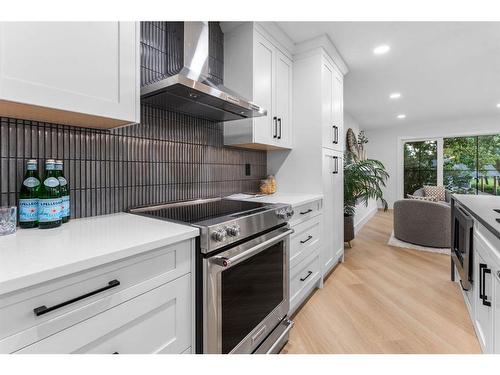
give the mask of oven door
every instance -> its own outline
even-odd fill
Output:
[[[294,231],[286,227],[282,227],[264,235],[203,260],[204,277],[203,336],[204,353],[252,353],[259,345],[278,325],[287,315],[289,308],[289,236]]]
[[[465,210],[455,203],[452,213],[452,247],[451,255],[460,278],[460,282],[463,289],[467,290],[470,288],[472,280],[472,253],[473,249],[472,244],[472,233],[474,221],[470,215]]]

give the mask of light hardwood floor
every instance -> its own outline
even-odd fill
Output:
[[[325,281],[324,289],[318,289],[294,316],[295,326],[292,330],[290,338],[282,353],[465,353],[480,353],[480,348],[461,294],[457,285],[449,280],[450,256],[388,246],[387,242],[392,230],[392,212],[379,212],[364,227],[352,243],[352,249],[346,249],[345,262],[338,265]]]

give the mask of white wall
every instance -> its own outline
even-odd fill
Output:
[[[358,232],[361,228],[376,212],[377,208],[377,204],[375,200],[369,200],[367,207],[364,203],[356,205],[356,211],[354,219],[355,232]],[[350,127],[351,127],[357,137],[361,129],[357,121],[348,113],[344,111],[344,128],[345,132],[344,137],[345,142],[345,135]],[[371,157],[371,154],[368,154],[368,157]]]
[[[398,181],[400,177],[398,174],[398,150],[401,138],[412,138],[439,137],[483,134],[496,133],[500,133],[500,116],[493,117],[479,117],[449,121],[438,121],[416,124],[406,124],[403,122],[397,126],[370,130],[365,132],[369,141],[367,145],[367,151],[370,157],[381,161],[385,165],[387,170],[390,175],[385,192],[385,197],[391,209],[394,201],[403,198],[398,196]]]

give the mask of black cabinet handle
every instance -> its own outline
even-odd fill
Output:
[[[479,298],[483,300],[484,296],[483,295],[483,270],[486,266],[486,264],[479,263]]]
[[[277,138],[280,139],[281,139],[282,135],[282,127],[281,118],[278,118],[279,134]]]
[[[277,138],[277,117],[275,117],[277,116],[273,117],[274,125],[273,138]]]
[[[80,296],[50,307],[46,307],[45,305],[38,307],[33,310],[36,316],[40,316],[55,310],[76,302],[94,295],[110,289],[116,287],[120,285],[119,281],[115,279],[109,282],[107,286],[98,289]]]
[[[487,306],[491,306],[491,302],[487,300],[489,299],[488,298],[486,294],[486,282],[485,277],[486,279],[486,274],[491,274],[491,269],[487,268],[487,264],[480,264],[480,269],[482,269],[482,273],[480,285],[480,290],[482,287],[482,291],[480,291],[480,296],[482,300],[483,305]]]
[[[333,125],[333,129],[334,135],[333,133],[334,138],[332,142],[334,144],[338,144],[339,139],[339,135],[338,128],[337,126]]]
[[[302,240],[301,239],[300,243],[303,244],[307,242],[313,238],[314,237],[310,235],[306,238],[308,239]]]
[[[307,210],[299,213],[302,215],[308,214],[309,213],[313,211],[312,209],[309,209]]]
[[[335,161],[335,168],[333,172],[331,173],[336,174],[338,174],[339,170],[338,169],[339,165],[338,167],[338,158],[337,156],[333,156],[333,158]]]
[[[113,354],[118,354],[120,353],[116,351],[111,354],[115,355]]]
[[[300,281],[305,281],[308,277],[312,275],[313,272],[312,271],[308,271],[308,275],[303,278],[300,278]]]

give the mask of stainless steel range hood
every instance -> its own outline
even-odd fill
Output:
[[[188,114],[197,117],[217,121],[227,121],[267,115],[266,110],[233,92],[222,85],[211,82],[208,75],[209,55],[209,27],[208,22],[184,22],[183,33],[183,52],[180,57],[183,61],[180,69],[164,79],[147,85],[141,88],[141,102],[158,107]]]

